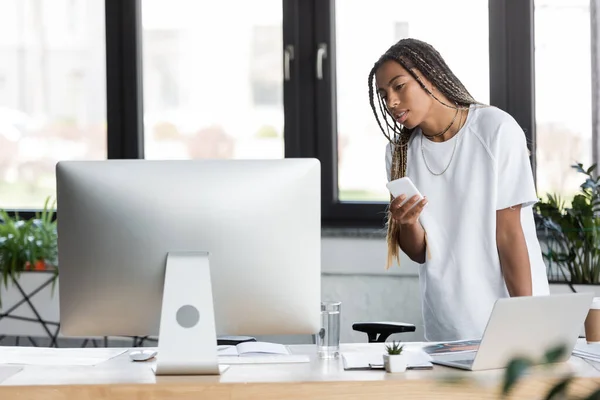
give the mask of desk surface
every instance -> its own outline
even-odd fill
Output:
[[[344,371],[341,359],[321,360],[316,357],[315,348],[311,345],[289,346],[295,354],[310,354],[311,363],[284,364],[232,365],[221,376],[155,376],[151,369],[154,362],[135,363],[130,361],[127,352],[95,366],[25,366],[21,371],[2,382],[0,386],[0,399],[16,398],[20,399],[41,398],[46,400],[63,399],[129,399],[133,398],[156,399],[170,398],[193,399],[225,399],[300,399],[317,398],[321,399],[388,398],[423,398],[498,399],[504,370],[472,372],[437,366],[432,370],[410,370],[404,373],[390,374],[380,370],[362,371]],[[573,356],[568,362],[535,372],[517,387],[511,398],[541,398],[550,386],[569,373],[577,378],[571,386],[576,393],[588,393],[600,386],[600,365]],[[342,344],[342,352],[363,352],[383,348],[383,344]],[[90,347],[89,352],[97,350]]]

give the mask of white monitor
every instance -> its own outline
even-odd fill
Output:
[[[158,373],[218,373],[216,353],[216,335],[259,335],[316,334],[320,329],[321,261],[320,163],[314,159],[284,159],[280,160],[208,160],[162,161],[140,160],[62,161],[56,166],[60,312],[61,332],[68,336],[158,336]]]

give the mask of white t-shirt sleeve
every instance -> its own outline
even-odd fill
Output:
[[[388,142],[386,146],[385,153],[385,161],[387,178],[388,182],[391,180],[391,175],[392,155],[392,148],[390,143]]]
[[[502,122],[497,132],[495,157],[496,159],[497,188],[496,204],[496,210],[500,210],[519,205],[526,207],[535,204],[538,200],[535,188],[533,174],[529,158],[529,152],[527,146],[525,133],[514,119],[509,118]]]

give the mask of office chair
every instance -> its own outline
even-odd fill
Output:
[[[352,326],[355,331],[363,332],[367,334],[369,343],[380,342],[385,342],[390,335],[398,333],[413,332],[415,331],[415,325],[407,323],[385,322],[363,322],[359,323],[354,323]]]

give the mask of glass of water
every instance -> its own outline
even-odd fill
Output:
[[[328,301],[321,303],[321,327],[316,340],[318,357],[326,359],[339,357],[340,337],[340,320],[341,302],[334,302]]]

